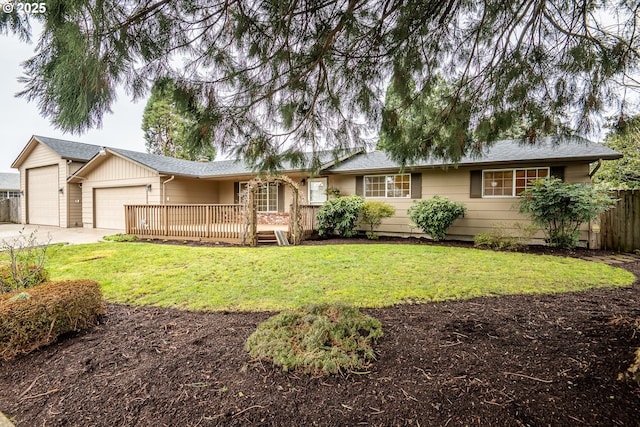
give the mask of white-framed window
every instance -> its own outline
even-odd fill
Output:
[[[521,194],[527,188],[531,186],[531,182],[538,179],[549,177],[551,170],[547,167],[539,168],[505,169],[493,170],[483,170],[483,181],[482,185],[483,191],[483,197],[515,197]]]
[[[310,178],[307,180],[308,194],[308,202],[311,204],[321,204],[327,201],[327,194],[328,182],[326,177],[321,178]]]
[[[366,198],[411,198],[411,174],[398,174],[396,175],[380,175],[364,176],[364,194]]]
[[[0,191],[0,200],[8,198],[16,198],[20,197],[20,192],[18,191]]]
[[[256,194],[257,198],[257,207],[259,212],[278,212],[278,183],[269,183],[261,185],[259,190]],[[242,197],[247,187],[248,182],[240,182],[239,188],[240,190],[240,197]]]

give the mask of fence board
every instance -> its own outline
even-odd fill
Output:
[[[606,249],[627,252],[631,252],[635,250],[640,250],[640,191],[636,190],[622,190],[614,192],[614,196],[618,201],[615,207],[601,215],[600,219],[601,235],[601,246]]]

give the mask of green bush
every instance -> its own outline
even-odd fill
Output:
[[[372,344],[383,335],[381,324],[378,320],[363,314],[355,308],[339,305],[322,304],[309,306],[293,311],[287,311],[272,317],[259,325],[256,331],[248,338],[245,348],[253,358],[268,360],[281,367],[284,371],[295,370],[316,374],[330,374],[348,370],[359,370],[366,369],[370,361],[375,360],[375,355]]]
[[[361,210],[365,200],[359,196],[343,196],[326,201],[319,209],[316,217],[319,235],[322,237],[327,237],[335,233],[342,237],[352,237],[356,235],[356,228]]]
[[[49,279],[49,273],[44,267],[32,265],[28,266],[18,264],[13,267],[9,266],[0,266],[0,294],[3,294],[19,290],[33,287],[45,282]]]
[[[539,228],[533,225],[524,226],[520,222],[514,225],[516,232],[509,232],[504,227],[497,223],[489,232],[477,234],[474,238],[474,245],[478,247],[487,247],[492,249],[513,251],[521,249],[535,234]]]
[[[380,225],[383,218],[387,218],[393,216],[395,213],[395,208],[388,204],[380,201],[373,201],[369,200],[364,202],[361,211],[361,222],[369,226],[369,230],[366,235],[370,239],[377,239],[377,235],[373,230]]]
[[[67,332],[80,330],[95,324],[97,316],[105,313],[105,308],[100,287],[95,281],[85,280],[47,282],[26,290],[12,292],[8,294],[0,295],[0,358],[7,360],[12,358],[19,354],[26,354],[42,346],[47,345],[55,341],[59,335]]]
[[[615,200],[611,198],[605,190],[585,183],[568,184],[557,178],[550,178],[533,181],[531,186],[520,194],[520,212],[531,216],[533,223],[541,227],[544,231],[549,245],[565,248],[574,248],[579,241],[581,224],[597,219],[599,215],[614,206]]]
[[[131,242],[136,241],[138,240],[137,236],[120,233],[118,234],[103,236],[104,241],[125,242]]]
[[[422,200],[415,203],[408,211],[409,219],[426,233],[430,235],[435,242],[444,239],[447,230],[454,222],[458,218],[463,217],[466,212],[466,208],[463,203],[454,202],[445,197],[435,196],[429,200]]]

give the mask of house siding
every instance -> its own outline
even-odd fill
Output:
[[[167,183],[163,185],[165,191],[164,200],[165,204],[219,204],[219,183],[215,181],[209,181],[176,177],[175,179],[168,181],[167,177],[162,181]]]
[[[470,182],[471,170],[479,170],[475,167],[444,170],[440,169],[422,170],[421,195],[423,200],[429,199],[436,195],[446,197],[454,201],[464,203],[467,209],[464,218],[459,219],[448,229],[447,239],[464,240],[472,240],[476,234],[488,232],[498,227],[515,233],[517,224],[527,225],[531,223],[528,217],[518,212],[518,198],[472,198],[470,192]],[[411,224],[407,212],[416,199],[404,198],[374,198],[392,206],[396,209],[396,213],[393,217],[384,219],[376,231],[383,235],[424,236],[420,229]],[[571,164],[565,166],[565,180],[572,183],[581,182],[590,182],[588,164]],[[350,195],[355,194],[356,176],[352,175],[348,176],[341,175],[329,177],[329,185],[340,189],[342,195]],[[586,241],[588,237],[588,224],[582,227],[581,240]],[[513,166],[518,168],[527,167],[539,167],[547,165],[532,164]],[[542,231],[533,236],[535,240],[544,238]],[[492,167],[492,169],[502,169],[502,167]]]
[[[82,177],[82,223],[85,228],[94,228],[94,199],[95,189],[104,188],[130,187],[151,185],[151,191],[147,192],[147,204],[160,204],[162,200],[161,187],[162,179],[158,173],[121,157],[111,155],[100,166],[93,170],[89,171],[86,175]]]

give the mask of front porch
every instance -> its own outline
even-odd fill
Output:
[[[251,240],[250,235],[251,229],[247,216],[247,209],[245,205],[239,204],[220,204],[214,205],[206,204],[182,205],[125,205],[125,219],[126,233],[142,238],[176,240],[218,241],[239,244],[248,244]],[[292,233],[292,226],[289,214],[277,213],[258,212],[256,228],[258,241],[265,240],[270,240],[275,231],[283,231],[289,237]],[[315,219],[319,205],[300,205],[300,223],[303,238],[309,238],[316,229]]]

